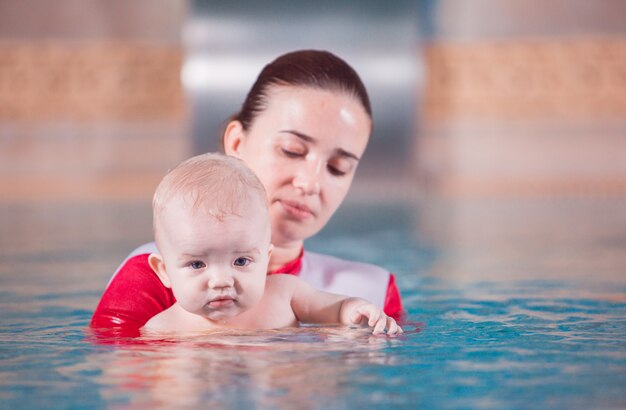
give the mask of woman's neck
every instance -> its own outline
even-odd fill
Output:
[[[286,245],[274,245],[268,269],[269,272],[272,272],[283,266],[288,263],[293,261],[299,256],[303,246],[303,241],[295,241],[297,242],[290,243]]]

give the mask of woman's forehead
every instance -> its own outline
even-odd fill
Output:
[[[289,85],[273,85],[268,88],[266,95],[266,107],[276,102],[281,102],[287,100],[302,99],[305,103],[310,102],[315,103],[315,100],[342,101],[351,105],[359,106],[367,118],[370,118],[360,100],[354,94],[340,88],[325,88],[309,86]]]
[[[282,122],[287,126],[292,125],[325,127],[339,127],[346,126],[354,128],[358,131],[365,132],[368,136],[371,129],[371,119],[357,98],[343,91],[336,91],[306,87],[284,86],[278,86],[268,96],[265,110],[260,115],[272,120]],[[306,124],[307,120],[311,123]]]

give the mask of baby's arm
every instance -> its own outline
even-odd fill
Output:
[[[317,290],[298,278],[292,278],[296,280],[291,299],[291,306],[298,320],[305,323],[328,323],[359,324],[364,323],[373,328],[373,334],[383,333],[386,329],[388,335],[397,335],[403,332],[394,319],[388,316],[379,308],[371,303],[359,298],[353,298]],[[362,321],[367,318],[367,322]]]

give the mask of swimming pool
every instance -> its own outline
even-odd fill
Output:
[[[300,329],[256,333],[190,337],[183,340],[94,342],[85,328],[111,272],[132,247],[147,240],[151,229],[147,204],[89,205],[83,204],[1,205],[0,213],[0,408],[84,408],[221,406],[231,408],[352,408],[367,407],[428,408],[626,408],[626,205],[619,200],[541,201],[514,202],[428,202],[415,206],[397,205],[345,206],[321,235],[308,243],[308,248],[382,264],[396,273],[408,313],[405,336],[395,339],[373,337],[361,329],[305,327]]]

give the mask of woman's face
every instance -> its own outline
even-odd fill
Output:
[[[292,86],[276,86],[271,89],[267,97],[267,106],[257,117],[248,131],[244,131],[239,122],[230,122],[225,135],[225,149],[227,154],[241,158],[257,174],[267,191],[272,229],[272,242],[278,246],[285,246],[312,236],[323,228],[345,197],[351,184],[359,161],[366,147],[371,129],[371,120],[358,100],[347,93]]]

